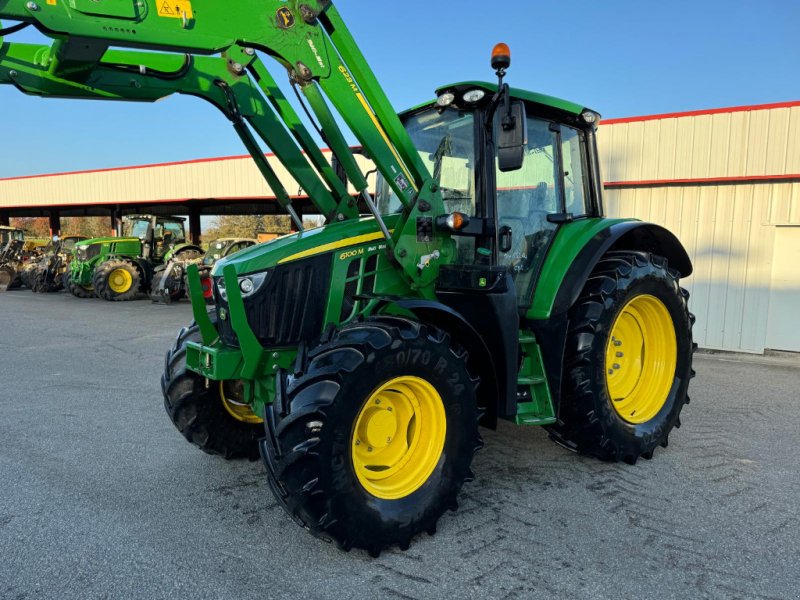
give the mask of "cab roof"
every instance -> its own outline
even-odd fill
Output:
[[[550,109],[554,109],[575,117],[580,116],[587,108],[579,104],[552,96],[512,87],[510,91],[512,97]],[[497,93],[498,85],[494,83],[475,81],[466,81],[442,86],[436,89],[437,98],[442,92],[457,90],[463,92],[469,89],[481,89],[491,94]],[[435,99],[418,105],[400,114],[404,115],[426,107],[435,105]]]

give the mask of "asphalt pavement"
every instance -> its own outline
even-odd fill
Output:
[[[475,460],[476,481],[465,486],[458,511],[443,516],[436,536],[420,535],[408,551],[390,550],[375,559],[360,551],[344,553],[301,530],[272,499],[260,462],[229,462],[203,454],[184,441],[164,414],[159,383],[165,352],[179,328],[191,320],[189,305],[156,306],[147,301],[118,304],[17,291],[0,295],[0,599],[59,598],[363,598],[655,598],[800,599],[800,367],[791,360],[755,361],[739,356],[699,356],[682,427],[671,435],[669,448],[632,467],[579,457],[550,442],[542,429],[501,424],[497,432],[483,431],[487,446]]]

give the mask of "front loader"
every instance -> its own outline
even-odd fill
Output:
[[[257,244],[257,240],[246,238],[219,238],[210,244],[205,254],[201,257],[183,254],[179,254],[155,270],[150,297],[153,303],[171,304],[185,297],[188,286],[187,269],[192,264],[198,265],[201,284],[204,296],[208,300],[213,299],[211,272],[217,261],[228,256]]]
[[[20,229],[4,226],[0,226],[0,292],[4,292],[10,289],[18,288],[23,284],[20,273],[24,265],[24,260],[25,255],[24,248],[25,241],[24,231]]]
[[[110,301],[132,301],[141,293],[147,293],[152,285],[155,269],[160,265],[173,259],[187,260],[196,259],[202,255],[202,249],[198,246],[187,243],[183,218],[146,215],[134,215],[125,218],[123,237],[107,237],[85,240],[77,245],[74,258],[70,264],[69,277],[64,279],[66,286],[73,295],[80,298],[97,297]]]
[[[208,312],[196,266],[188,267],[194,322],[182,331],[167,356],[162,386],[166,411],[185,438],[207,452],[229,458],[262,456],[272,493],[299,525],[345,549],[362,548],[375,555],[390,544],[406,548],[419,532],[434,533],[441,514],[456,507],[460,487],[473,478],[471,459],[482,444],[478,424],[493,428],[500,419],[521,425],[541,425],[564,447],[609,461],[649,458],[679,424],[692,372],[692,318],[680,280],[692,274],[690,257],[673,234],[658,225],[604,217],[596,138],[600,115],[582,105],[510,87],[504,81],[511,59],[507,46],[498,44],[491,59],[498,83],[465,82],[441,86],[436,98],[398,116],[332,2],[325,0],[179,0],[174,6],[153,2],[38,4],[0,0],[0,16],[31,24],[57,40],[52,48],[5,46],[0,58],[0,78],[30,94],[154,101],[175,92],[198,96],[218,108],[232,123],[282,207],[291,215],[300,232],[219,260],[212,271],[214,308]],[[285,70],[357,195],[338,178],[260,58],[263,54]],[[305,232],[286,191],[263,155],[258,135],[306,191],[327,225]],[[352,131],[381,174],[375,198],[340,129],[334,111]]]

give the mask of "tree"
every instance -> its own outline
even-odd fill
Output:
[[[292,232],[290,217],[282,215],[223,215],[215,218],[210,228],[204,232],[204,239],[208,241],[223,237],[233,237],[256,238],[262,233],[269,233],[283,235]]]

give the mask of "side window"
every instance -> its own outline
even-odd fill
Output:
[[[510,247],[505,251],[500,247],[499,264],[509,267],[515,282],[519,306],[530,305],[531,289],[556,229],[557,225],[548,221],[548,215],[560,212],[562,187],[558,165],[558,135],[552,130],[550,121],[533,118],[528,118],[528,145],[523,167],[516,171],[504,173],[496,169],[498,228],[510,242]]]
[[[584,133],[572,127],[561,125],[562,156],[564,175],[564,188],[566,212],[576,216],[581,216],[587,214],[589,210],[589,187],[585,137]]]
[[[184,241],[185,238],[182,224],[173,222],[167,222],[163,224],[163,232],[160,237],[163,237],[164,233],[170,234],[172,242]]]

